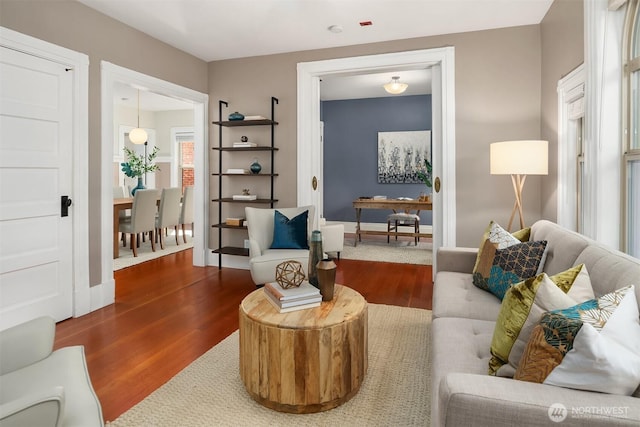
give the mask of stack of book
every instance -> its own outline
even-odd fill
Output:
[[[234,142],[233,145],[234,148],[244,148],[257,147],[257,144],[252,142]]]
[[[322,297],[318,289],[312,285],[306,280],[298,287],[284,289],[276,283],[266,283],[263,288],[266,298],[280,313],[284,313],[299,310],[317,307],[321,305]]]

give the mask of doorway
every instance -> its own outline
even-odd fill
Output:
[[[392,69],[424,69],[431,68],[433,77],[432,87],[433,117],[433,151],[432,158],[434,182],[433,207],[433,247],[434,253],[440,245],[455,246],[456,241],[455,166],[455,124],[454,47],[441,48],[311,62],[298,64],[298,144],[297,149],[298,155],[297,200],[299,205],[311,204],[321,206],[321,194],[318,188],[322,188],[322,183],[318,183],[318,177],[322,177],[322,147],[320,135],[320,79],[324,76],[344,75]],[[434,272],[438,270],[434,261]]]
[[[208,191],[208,157],[207,153],[208,139],[207,135],[208,95],[103,61],[101,65],[102,87],[102,141],[114,141],[114,89],[117,84],[125,84],[158,95],[175,99],[190,104],[193,108],[193,135],[194,157],[193,163],[194,201],[194,221],[196,228],[194,235],[193,264],[197,266],[204,266],[206,262],[207,231],[208,205],[206,198]],[[112,247],[113,243],[112,200],[111,196],[114,182],[113,153],[113,144],[103,143],[101,156],[103,171],[101,178],[102,207],[101,209],[102,285],[106,287],[102,291],[104,305],[112,303],[115,293],[115,283],[113,277],[113,266]]]

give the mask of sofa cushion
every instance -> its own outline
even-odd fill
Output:
[[[434,283],[433,296],[433,317],[453,317],[495,321],[500,310],[500,300],[490,293],[475,287],[472,282],[472,276],[468,273],[442,271],[437,273]]]
[[[270,247],[272,249],[309,249],[307,233],[308,211],[306,210],[292,218],[288,218],[277,209],[274,213],[274,227],[273,240]]]
[[[489,363],[489,374],[509,377],[513,376],[532,330],[544,312],[555,309],[571,307],[578,301],[566,294],[574,288],[573,295],[584,300],[593,295],[587,271],[585,266],[581,265],[567,271],[550,277],[543,273],[535,277],[516,284],[507,291],[498,316],[491,344],[492,357]]]
[[[483,235],[473,270],[473,281],[474,285],[481,289],[489,290],[487,281],[488,281],[496,250],[500,249],[504,249],[510,246],[522,243],[519,239],[504,229],[498,224],[491,220]],[[521,238],[528,237],[528,229],[517,232]]]
[[[432,343],[437,344],[437,348],[432,345],[431,352],[431,358],[432,368],[431,372],[432,388],[432,396],[437,397],[441,381],[450,373],[454,372],[478,374],[486,376],[486,368],[490,355],[489,346],[495,322],[490,321],[456,318],[438,318],[433,320],[432,325],[431,337]],[[434,398],[432,407],[431,420],[437,420],[439,409],[437,405],[438,399]]]
[[[590,244],[590,240],[584,236],[570,231],[554,223],[544,220],[540,220],[533,224],[531,228],[531,240],[547,240],[547,251],[543,271],[550,276],[556,274],[583,262],[584,261],[577,261],[578,255]],[[591,266],[587,264],[590,272],[592,272]]]
[[[515,375],[516,379],[585,390],[624,395],[631,395],[640,383],[640,326],[638,306],[632,285],[596,299],[590,300],[564,310],[556,310],[544,314],[539,323],[534,329]]]
[[[510,246],[501,250],[496,250],[493,262],[487,284],[488,290],[502,300],[507,289],[511,286],[525,279],[533,277],[541,271],[544,264],[546,241],[532,241]]]

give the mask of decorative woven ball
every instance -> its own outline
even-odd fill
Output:
[[[276,265],[276,282],[284,289],[296,287],[299,287],[305,278],[302,265],[300,262],[293,260],[289,260]]]

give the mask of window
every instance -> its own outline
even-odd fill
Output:
[[[627,252],[636,257],[640,257],[640,27],[639,8],[640,0],[629,0],[627,7],[623,48],[624,74],[623,106],[624,110],[623,118],[624,124],[624,163],[623,170],[624,178],[622,187],[624,204],[623,215],[623,242]]]

